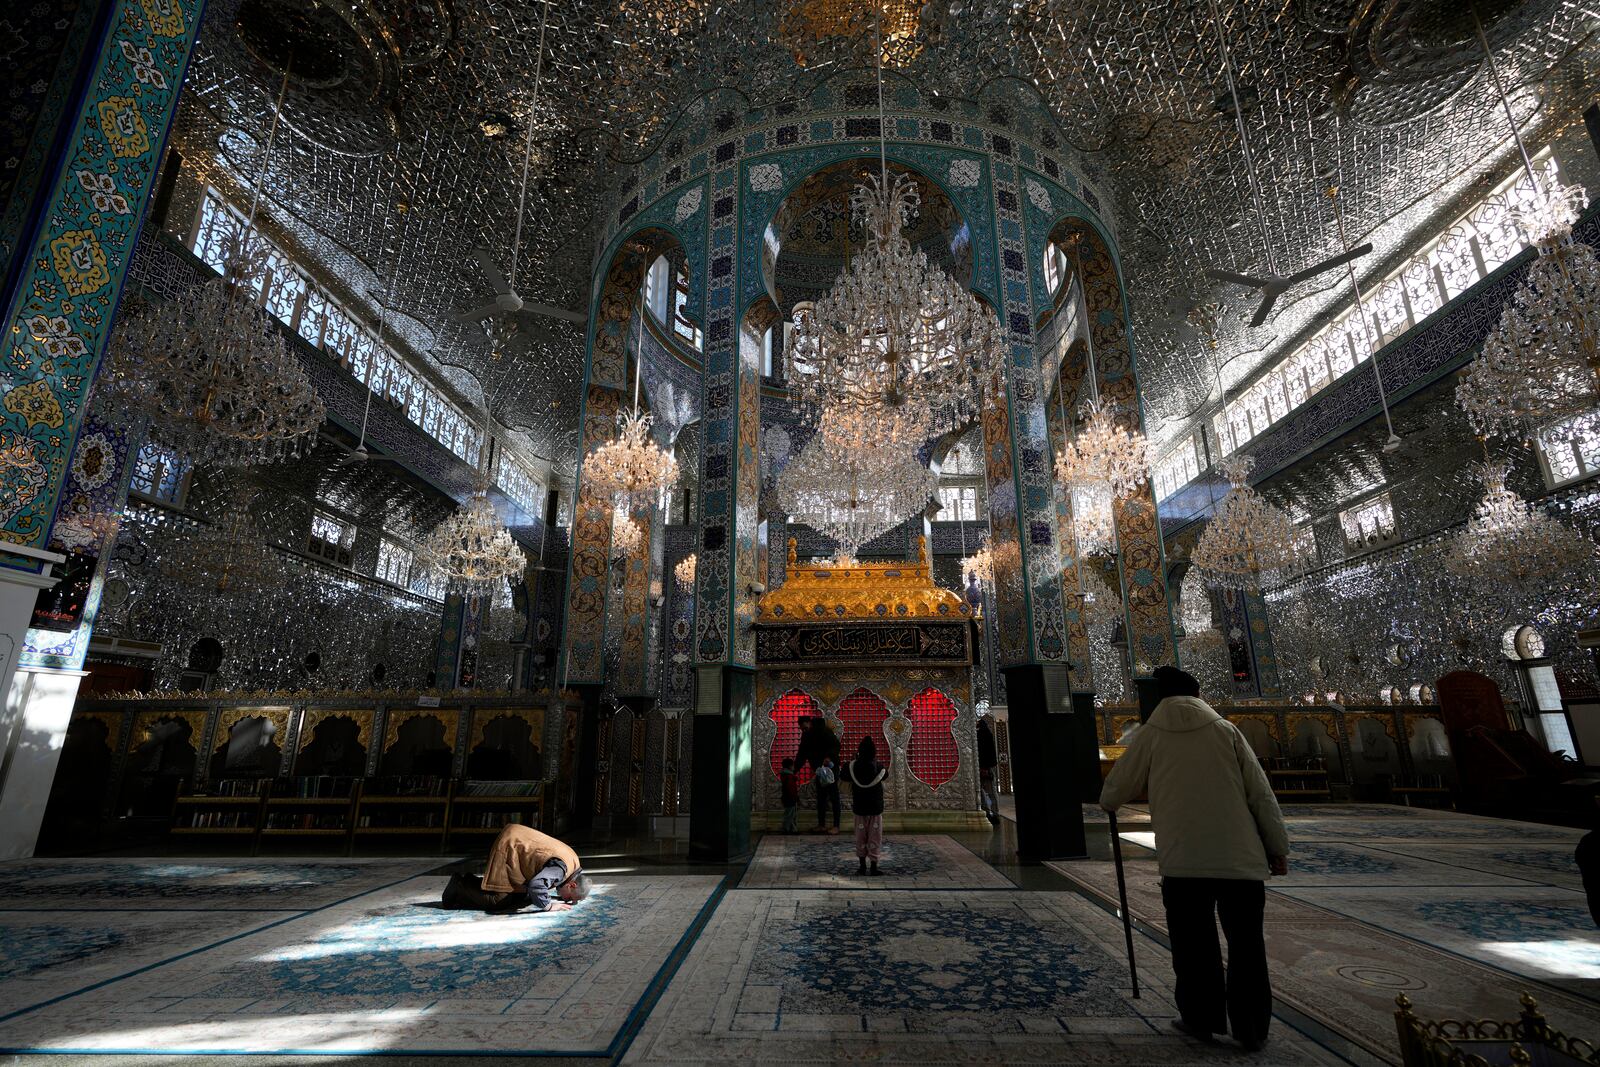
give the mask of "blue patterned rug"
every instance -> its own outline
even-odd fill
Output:
[[[960,894],[744,890],[728,895],[631,1048],[627,1063],[680,1065],[778,1063],[1081,1064],[1175,1067],[1240,1062],[1238,1048],[1193,1043],[1172,1031],[1171,972],[1161,949],[1141,939],[1142,998],[1129,999],[1120,928],[1115,919],[1076,894],[1010,890]],[[1286,1027],[1278,1027],[1262,1062],[1277,1066],[1340,1063]]]
[[[436,906],[445,878],[419,877],[186,954],[171,953],[158,966],[0,1021],[0,1050],[287,1055],[302,1053],[466,1053],[607,1055],[687,931],[696,923],[721,885],[720,877],[596,878],[593,896],[568,912],[500,915],[447,911]]]
[[[256,907],[299,910],[313,908],[438,867],[445,859],[430,858],[411,860],[278,861],[202,860],[126,860],[24,861],[0,864],[0,908],[75,908],[98,904],[147,908],[233,908]]]
[[[1011,882],[972,852],[946,835],[885,835],[880,860],[880,877],[857,875],[859,864],[851,834],[832,836],[766,834],[739,885],[744,888],[935,889],[974,889],[1011,887]]]

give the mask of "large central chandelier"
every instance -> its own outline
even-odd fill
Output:
[[[1447,545],[1443,565],[1453,574],[1490,583],[1522,583],[1561,575],[1596,559],[1596,545],[1585,536],[1527,503],[1506,485],[1506,466],[1502,463],[1485,463],[1479,471],[1486,491],[1463,530]]]
[[[844,443],[828,433],[818,432],[779,476],[776,489],[779,505],[791,518],[836,540],[842,559],[853,559],[860,547],[925,507],[937,488],[937,476],[903,448],[869,448],[870,442]]]
[[[599,446],[583,461],[582,474],[586,487],[610,500],[624,512],[652,508],[664,493],[677,483],[679,475],[678,464],[674,456],[655,442],[651,434],[653,416],[641,412],[639,404],[643,361],[642,338],[646,309],[641,292],[636,350],[633,406],[631,411],[617,413],[618,436]]]
[[[1007,342],[997,316],[911,244],[904,231],[919,210],[921,198],[916,178],[902,171],[891,179],[887,162],[881,50],[877,58],[880,158],[878,171],[855,189],[850,202],[852,218],[866,229],[866,247],[852,259],[831,290],[812,305],[796,305],[793,338],[785,353],[788,380],[805,407],[818,416],[827,411],[896,412],[914,403],[927,412],[929,435],[951,431],[969,424],[998,385],[1006,364]],[[873,8],[881,41],[886,27],[883,8]]]
[[[250,213],[242,229],[228,238],[222,275],[190,289],[169,304],[146,306],[124,319],[111,352],[109,380],[112,399],[132,417],[149,419],[151,436],[198,463],[229,467],[269,463],[304,454],[327,414],[307,374],[285,343],[284,330],[255,298],[253,286],[264,277],[268,252],[255,230],[255,217],[276,137],[287,81],[287,73],[277,102]],[[50,332],[49,321],[35,319],[34,332]]]
[[[443,575],[451,591],[470,596],[480,596],[492,591],[496,585],[520,577],[526,569],[526,557],[521,547],[502,523],[485,487],[481,487],[468,498],[467,502],[426,536],[418,546],[417,557]]]
[[[1235,456],[1218,465],[1232,484],[1200,536],[1190,559],[1210,586],[1257,591],[1296,569],[1301,557],[1294,524],[1284,512],[1262,498],[1246,481],[1254,459]]]

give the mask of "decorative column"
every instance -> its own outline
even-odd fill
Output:
[[[1086,841],[1079,799],[1090,783],[1078,780],[1093,734],[1092,715],[1077,714],[1071,701],[1067,664],[1068,617],[1062,597],[1062,553],[1046,406],[1035,343],[1029,270],[1017,167],[997,157],[993,160],[994,234],[1001,270],[1000,313],[1011,340],[1012,354],[1006,382],[1006,404],[987,407],[983,417],[992,531],[996,547],[995,588],[999,663],[1005,676],[1020,856],[1031,859],[1085,855]]]
[[[739,242],[743,165],[734,139],[714,150],[709,224],[700,480],[701,515],[695,598],[696,697],[693,735],[690,857],[712,861],[736,858],[749,852],[751,777],[751,719],[754,691],[754,593],[758,563],[760,334],[740,319],[748,306],[740,285],[741,261]]]
[[[0,279],[5,373],[0,400],[0,568],[0,688],[9,694],[38,593],[54,584],[52,566],[65,560],[48,548],[96,373],[111,330],[132,252],[137,242],[197,30],[204,0],[110,0],[102,5],[67,5],[16,18],[50,20],[50,31],[39,35],[44,50],[8,62],[39,65],[22,104],[34,113],[7,118],[19,163],[0,189],[0,233],[6,265]],[[0,773],[0,804],[9,812],[16,804],[23,834],[5,847],[15,851],[37,831],[31,810],[42,803],[41,763],[30,770],[13,763]],[[12,703],[0,721],[0,741],[25,728],[24,709]],[[58,707],[71,700],[58,691],[45,702]],[[47,697],[35,682],[28,687],[42,701]],[[60,738],[51,741],[50,773]]]
[[[6,732],[19,731],[28,743],[11,746],[9,736],[0,734],[0,742],[16,753],[0,785],[0,858],[30,856],[34,849],[80,683],[86,672],[83,668],[123,507],[141,432],[102,423],[90,415],[76,449],[54,523],[50,549],[66,557],[59,584],[38,593],[6,703]]]
[[[467,604],[466,599],[458,593],[448,593],[445,598],[441,616],[441,625],[435,648],[435,665],[433,673],[433,688],[448,691],[456,687],[459,668],[461,663]]]

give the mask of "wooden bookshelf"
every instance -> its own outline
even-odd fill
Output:
[[[402,778],[393,777],[367,780],[359,790],[353,816],[352,849],[356,837],[379,836],[405,836],[437,839],[440,852],[444,851],[451,806],[456,787],[454,780],[407,776]]]
[[[255,783],[253,792],[203,793],[184,794],[181,790],[174,801],[171,832],[180,835],[199,835],[217,837],[237,837],[254,839],[262,827],[266,799],[271,783],[271,779],[262,779]],[[245,783],[244,779],[229,779],[217,784],[238,783]]]

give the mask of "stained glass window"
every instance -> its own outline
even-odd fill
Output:
[[[954,777],[959,763],[959,752],[952,730],[957,713],[954,705],[942,692],[928,688],[912,698],[908,710],[912,728],[908,744],[907,757],[911,775],[931,787],[938,788]]]

